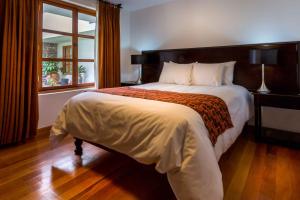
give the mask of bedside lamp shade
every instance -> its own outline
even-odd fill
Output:
[[[252,49],[254,50],[250,50],[250,64],[263,64],[272,65],[276,65],[278,61],[278,49]]]
[[[131,55],[131,64],[147,64],[147,57],[143,55]]]
[[[265,93],[269,93],[270,91],[267,87],[265,83],[265,77],[264,72],[265,64],[270,65],[276,65],[278,60],[278,49],[252,49],[254,50],[250,50],[250,61],[249,59],[250,64],[261,64],[262,66],[262,82],[261,86],[258,90],[258,92]]]

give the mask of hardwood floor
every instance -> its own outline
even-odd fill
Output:
[[[254,142],[253,135],[247,134],[243,134],[238,140],[221,159],[219,163],[223,176],[223,180],[225,195],[224,199],[233,200],[239,199],[248,200],[264,199],[271,200],[300,200],[300,194],[299,187],[300,181],[300,149],[294,149],[268,144]]]
[[[29,199],[27,200],[42,199],[50,200],[69,199],[96,199],[107,200],[162,199],[166,200],[175,198],[167,182],[166,176],[156,173],[152,166],[146,166],[139,164],[125,156],[110,153],[88,144],[84,143],[84,153],[81,159],[73,154],[74,147],[72,138],[67,138],[56,148],[51,147],[47,137],[40,137],[25,144],[0,150],[0,200]],[[240,199],[300,199],[300,193],[298,188],[300,184],[300,151],[282,147],[264,144],[256,144],[248,134],[243,134],[238,140],[222,158],[220,164],[223,175],[225,198],[229,200]]]

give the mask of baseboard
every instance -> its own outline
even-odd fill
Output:
[[[44,137],[42,136],[49,137],[51,126],[49,126],[47,127],[39,128],[37,132],[38,134],[38,136]]]
[[[299,133],[282,130],[275,129],[269,128],[264,128],[263,130],[262,137],[264,141],[275,144],[279,144],[285,146],[297,148],[297,149],[300,148],[300,135]]]
[[[300,135],[299,133],[283,130],[276,129],[272,128],[263,127],[262,130],[261,141],[266,143],[278,145],[295,148],[300,149]],[[255,128],[255,127],[251,125],[247,125],[254,134]]]

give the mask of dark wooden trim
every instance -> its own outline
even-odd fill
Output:
[[[37,132],[38,132],[38,135],[48,135],[48,137],[52,126],[46,126],[48,127],[39,128]]]
[[[78,12],[73,11],[73,30],[72,30],[74,34],[73,35],[72,42],[73,40],[73,66],[72,64],[73,69],[72,74],[72,83],[73,85],[77,85],[78,83],[78,36],[77,38],[78,30]]]
[[[78,59],[78,62],[95,62],[94,59]]]
[[[95,39],[95,36],[87,35],[81,34],[76,35],[81,38],[94,39]]]
[[[77,87],[85,87],[90,86],[88,87],[95,86],[95,83],[83,83],[81,84],[77,84]]]
[[[71,36],[71,37],[75,34],[61,31],[46,29],[42,29],[42,32],[49,33],[57,34],[58,35]]]
[[[81,13],[92,15],[95,15],[96,17],[96,10],[93,10],[85,7],[79,6],[79,5],[66,2],[59,0],[42,0],[43,2],[44,3],[53,5],[61,8],[68,9],[75,9],[79,11]]]
[[[265,127],[261,127],[261,134],[258,140],[256,140],[256,142],[282,146],[291,148],[300,149],[300,137],[299,133],[283,130],[276,129],[272,128]],[[246,131],[251,134],[256,130],[255,126],[247,124],[245,132],[243,133],[246,133]]]
[[[42,32],[49,33],[51,33],[59,35],[68,36],[72,37],[74,35],[81,38],[94,39],[95,39],[95,36],[80,34],[70,33],[61,31],[46,29],[42,29]]]
[[[72,56],[70,56],[70,49],[72,52],[72,45],[68,45],[66,46],[62,46],[63,54],[63,58],[72,58]],[[69,72],[73,70],[71,69],[70,68],[70,61],[63,61],[63,70],[67,73],[71,73]]]
[[[42,61],[47,61],[62,62],[73,62],[73,59],[58,58],[42,58]]]
[[[300,149],[300,138],[299,133],[292,132],[288,131],[269,128],[264,127],[263,129],[262,127],[262,135],[260,139],[260,142],[264,142],[270,144],[283,146],[296,149]]]
[[[95,83],[85,83],[83,84],[72,85],[64,86],[60,86],[45,88],[41,88],[39,92],[41,94],[46,93],[61,92],[74,90],[79,89],[91,88],[95,87]]]
[[[78,13],[89,15],[96,16],[97,15],[97,11],[95,10],[93,10],[89,9],[89,11],[83,10],[82,9],[78,11],[80,12]]]
[[[300,95],[294,94],[286,94],[268,93],[266,94],[257,92],[253,92],[255,103],[256,101],[257,105],[263,106],[274,107],[290,109],[293,109],[300,110]]]
[[[39,0],[38,13],[38,46],[37,50],[38,48],[38,64],[37,62],[38,70],[38,89],[39,91],[42,87],[42,60],[43,54],[42,56],[43,48],[43,39],[42,35],[43,19],[43,5],[42,0]]]

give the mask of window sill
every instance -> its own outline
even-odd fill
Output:
[[[49,89],[48,88],[44,88],[39,90],[39,94],[43,94],[58,93],[70,92],[74,91],[78,91],[91,90],[96,88],[95,84],[84,84],[86,85],[76,86],[71,86],[66,88],[62,88],[58,87]]]

